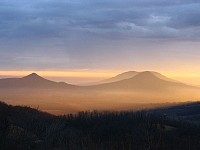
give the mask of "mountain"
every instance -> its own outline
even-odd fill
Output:
[[[10,88],[58,88],[67,88],[78,87],[82,89],[88,89],[88,87],[94,88],[95,87],[113,88],[115,89],[117,88],[122,90],[131,89],[140,89],[144,88],[145,89],[149,88],[153,89],[157,88],[162,89],[163,87],[172,86],[179,86],[192,87],[187,85],[171,79],[166,77],[159,73],[150,71],[140,72],[132,71],[128,71],[130,72],[125,72],[118,75],[109,79],[99,82],[94,85],[88,86],[79,86],[68,84],[64,82],[56,82],[49,80],[46,79],[34,73],[31,74],[21,78],[12,78],[0,79],[0,87],[1,89]]]
[[[104,90],[112,89],[131,90],[165,90],[171,88],[195,88],[195,87],[184,84],[174,80],[168,78],[156,72],[146,71],[144,72],[142,72],[138,73],[131,78],[126,79],[115,82],[110,83],[106,83],[99,85],[94,85],[93,88],[98,89],[106,89]]]
[[[157,77],[163,80],[175,82],[180,82],[173,79],[171,79],[157,72],[151,71],[151,73],[155,75]]]
[[[140,72],[132,71],[127,71],[129,72],[125,72],[118,75],[114,77],[107,79],[97,82],[93,83],[93,85],[103,84],[107,83],[111,83],[119,81],[126,79],[132,78],[133,77],[139,73]]]
[[[127,71],[129,72],[125,72],[117,75],[111,78],[103,80],[98,82],[87,84],[88,85],[96,85],[108,83],[111,83],[127,79],[129,79],[135,76],[140,73],[142,72],[132,71]],[[151,71],[147,71],[150,72],[154,75],[159,78],[167,81],[177,82],[179,82],[172,79],[168,78],[161,74],[157,72]]]
[[[1,90],[3,88],[64,88],[73,87],[75,86],[62,82],[56,82],[48,80],[40,76],[35,73],[33,73],[31,74],[21,78],[12,78],[0,79],[0,86]]]
[[[23,105],[35,107],[38,107],[42,110],[55,114],[72,113],[85,110],[119,110],[132,109],[138,107],[138,103],[139,104],[145,107],[144,103],[156,103],[188,101],[196,100],[200,98],[199,88],[184,84],[174,80],[168,78],[156,72],[147,71],[143,72],[129,72],[123,73],[117,76],[112,78],[111,83],[105,83],[97,85],[87,86],[78,86],[72,85],[62,82],[56,82],[48,80],[34,73],[24,77],[20,78],[16,78],[0,79],[0,100],[15,105]]]

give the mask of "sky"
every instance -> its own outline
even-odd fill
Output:
[[[21,76],[31,72],[38,72],[45,76],[60,80],[64,80],[68,82],[90,81],[110,77],[118,73],[130,70],[142,71],[145,70],[152,70],[160,72],[171,77],[195,84],[200,84],[200,0],[16,0],[0,0],[0,77],[11,76]]]

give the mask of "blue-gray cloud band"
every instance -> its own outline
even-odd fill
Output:
[[[41,38],[46,38],[57,37],[68,38],[70,35],[83,34],[98,36],[102,36],[111,38],[110,34],[114,33],[122,37],[141,37],[145,38],[151,37],[155,38],[172,37],[181,37],[185,36],[190,37],[199,37],[200,33],[198,29],[200,25],[200,2],[193,0],[181,0],[183,1],[175,0],[150,0],[139,0],[141,1],[133,0],[90,0],[58,0],[60,1],[52,0],[30,0],[26,1],[22,0],[17,1],[13,0],[4,0],[0,2],[0,37],[17,38],[32,38],[36,37]]]
[[[0,6],[0,68],[10,68],[16,64],[22,68],[27,67],[46,68],[50,67],[55,68],[71,68],[76,67],[81,68],[85,66],[96,67],[103,65],[97,62],[101,60],[112,60],[111,55],[114,51],[118,56],[123,52],[128,54],[131,48],[133,54],[140,50],[142,54],[148,53],[145,45],[152,45],[152,42],[140,42],[151,40],[170,40],[174,41],[187,40],[199,40],[200,36],[200,0],[110,0],[16,0],[0,0]],[[152,54],[159,53],[155,49]],[[91,64],[93,61],[96,65]],[[132,40],[136,42],[129,42]]]

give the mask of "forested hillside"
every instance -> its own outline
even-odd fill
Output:
[[[145,111],[135,112],[82,112],[75,114],[70,114],[63,116],[54,116],[28,107],[10,106],[4,103],[0,103],[0,150],[32,150],[36,149],[41,150],[106,150],[167,150],[200,150],[200,129],[198,123],[184,117],[190,115],[198,115],[200,114],[197,107],[200,107],[199,103],[185,104],[161,109]],[[185,114],[179,113],[185,110]],[[191,109],[185,109],[189,107]]]

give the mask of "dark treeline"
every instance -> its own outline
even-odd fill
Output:
[[[81,112],[74,115],[70,114],[65,116],[54,116],[28,107],[10,106],[1,102],[0,107],[0,150],[79,150],[200,150],[200,129],[198,124],[182,119],[173,119],[167,116],[166,115],[166,111],[152,111],[130,112]],[[181,105],[178,109],[176,110],[180,110]]]

